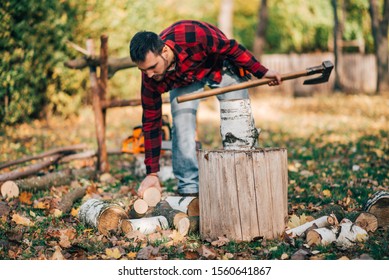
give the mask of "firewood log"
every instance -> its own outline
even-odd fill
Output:
[[[364,211],[368,212],[376,216],[378,223],[378,227],[382,227],[385,228],[389,227],[389,192],[381,191],[374,193],[372,197],[367,201],[365,207],[364,206]]]
[[[191,196],[184,197],[180,196],[169,196],[165,198],[165,202],[166,200],[172,208],[183,212],[187,214],[189,215],[187,216],[199,216],[199,200],[197,197]]]
[[[151,214],[151,215],[156,216],[162,216],[166,217],[170,227],[173,228],[177,229],[178,232],[183,236],[187,235],[189,231],[190,225],[190,221],[187,214],[178,210],[174,209],[170,206],[168,202],[163,200],[158,203],[153,210]]]
[[[153,233],[160,229],[168,229],[169,225],[167,219],[163,216],[156,216],[152,217],[146,217],[138,219],[126,219],[122,220],[121,224],[121,228],[122,232],[126,234],[136,230],[144,234],[148,234]]]
[[[157,205],[157,204],[161,199],[161,193],[157,188],[153,187],[146,189],[143,194],[143,199],[147,204],[149,207],[153,207]]]
[[[148,210],[148,205],[146,201],[140,198],[136,200],[132,206],[129,214],[130,218],[143,218]]]
[[[287,230],[286,232],[289,236],[293,238],[302,236],[306,231],[308,229],[314,225],[315,225],[319,228],[330,226],[338,225],[338,221],[335,215],[331,214],[328,216],[323,216],[317,219],[294,228]]]
[[[376,216],[370,213],[366,212],[363,212],[356,218],[355,223],[356,225],[362,228],[368,232],[374,232],[377,230],[378,226],[378,220]]]
[[[9,199],[11,198],[15,198],[19,196],[19,189],[17,185],[14,181],[5,181],[1,186],[1,193],[2,197]]]
[[[353,223],[349,220],[348,219],[344,219],[340,222],[339,226],[340,225],[338,236],[336,241],[336,245],[342,249],[346,249],[353,246],[356,242],[361,242],[367,240],[368,236],[367,231]]]
[[[120,231],[120,226],[123,220],[128,218],[128,217],[124,209],[119,206],[119,205],[111,203],[107,201],[103,201],[95,199],[90,199],[81,205],[78,214],[80,221],[87,225],[91,226],[98,229],[98,231],[104,235],[109,235],[111,231],[118,232]]]
[[[328,245],[336,241],[336,236],[338,229],[338,227],[334,226],[336,227],[329,228],[325,227],[313,229],[309,230],[306,235],[306,239],[307,243],[309,246],[322,244],[323,245]]]
[[[70,211],[71,210],[74,203],[76,201],[80,199],[84,196],[85,196],[87,187],[79,187],[70,191],[66,194],[63,197],[60,202],[58,206],[58,209],[63,212],[61,213],[66,213]]]

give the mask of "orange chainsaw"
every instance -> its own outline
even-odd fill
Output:
[[[142,129],[142,126],[137,126],[133,128],[133,134],[127,138],[122,142],[122,152],[125,153],[137,154],[145,152],[144,141],[144,137]],[[161,154],[166,150],[171,150],[171,127],[169,121],[168,115],[163,115],[162,118],[162,149]]]

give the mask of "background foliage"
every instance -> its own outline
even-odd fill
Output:
[[[195,19],[207,21],[216,25],[220,6],[222,0],[212,1],[200,0],[196,1],[178,0],[157,1],[123,0],[87,0],[83,1],[69,0],[53,1],[3,0],[0,4],[0,54],[2,58],[0,62],[0,124],[11,124],[53,113],[68,115],[75,113],[88,99],[88,71],[69,70],[63,66],[63,62],[81,55],[66,45],[66,40],[72,41],[81,46],[85,46],[85,40],[89,37],[95,39],[96,52],[98,52],[100,34],[106,33],[109,37],[109,51],[111,56],[119,57],[128,56],[128,43],[136,31],[143,30],[160,31],[175,21],[181,19]],[[332,39],[333,16],[330,1],[326,0],[309,1],[305,0],[269,0],[269,24],[266,36],[267,42],[266,53],[278,53],[327,51]],[[373,51],[368,12],[368,0],[345,0],[347,15],[343,37],[347,40],[364,38],[367,52]],[[244,0],[234,0],[234,37],[249,49],[253,46],[256,25],[259,0],[253,0],[248,3]],[[139,85],[139,71],[133,69],[118,72],[111,81],[109,97],[132,98],[137,97]]]

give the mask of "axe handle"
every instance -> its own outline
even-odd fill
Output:
[[[220,88],[217,88],[201,92],[190,94],[185,95],[177,97],[177,102],[179,103],[188,101],[207,97],[222,94],[228,92],[249,88],[267,84],[274,79],[265,78],[244,82],[237,84]],[[306,70],[303,71],[290,73],[281,75],[281,81],[293,79],[309,75]]]

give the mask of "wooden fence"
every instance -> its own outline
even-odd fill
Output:
[[[340,79],[345,91],[350,92],[370,93],[375,91],[377,75],[375,56],[371,54],[344,54],[342,63],[338,69],[334,68],[334,71],[339,71]],[[260,62],[267,67],[278,71],[282,74],[303,70],[309,67],[320,65],[323,61],[328,60],[334,62],[334,57],[333,53],[315,53],[311,54],[280,54],[264,55]],[[303,81],[311,77],[301,78],[285,82],[279,87],[260,87],[259,91],[264,92],[269,92],[273,93],[278,92],[297,95],[309,95],[313,93],[324,92],[331,92],[334,86],[335,72],[332,72],[329,82],[316,85],[303,85]]]

